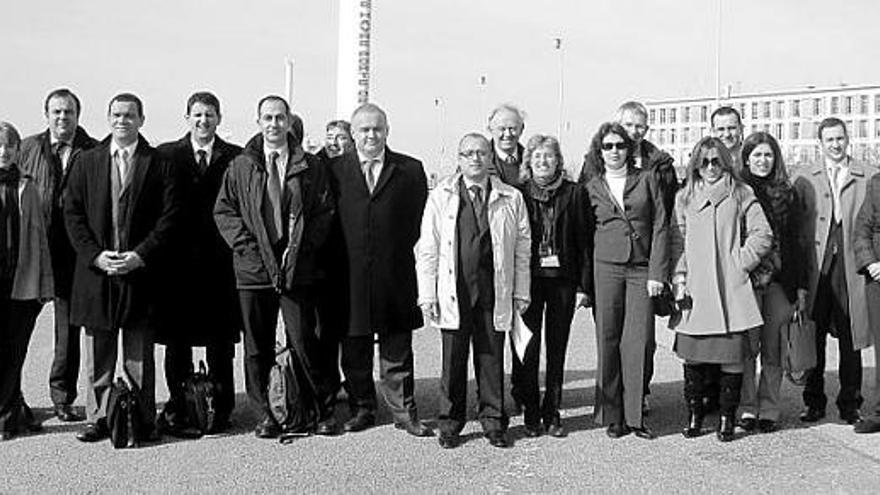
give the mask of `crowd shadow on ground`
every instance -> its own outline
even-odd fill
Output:
[[[595,380],[595,370],[567,370],[561,406],[562,423],[570,435],[605,427],[594,421],[594,386],[569,386]],[[644,418],[645,423],[659,437],[679,435],[688,417],[683,397],[683,381],[652,382],[649,399],[650,411]],[[827,423],[840,423],[834,402],[839,388],[838,373],[831,371],[825,373],[826,393],[828,397],[827,416],[817,423],[802,423],[797,416],[803,408],[801,396],[802,388],[784,380],[780,396],[781,417],[778,423],[779,430],[801,429]],[[420,418],[433,427],[437,426],[440,379],[434,377],[417,379],[415,384],[416,400]],[[236,394],[236,407],[231,419],[231,427],[224,433],[203,438],[239,435],[252,435],[256,425],[262,418],[262,413],[249,404],[247,396],[243,391]],[[44,422],[42,434],[66,434],[72,436],[84,426],[85,422],[62,423],[54,418],[52,407],[33,408],[37,418]],[[525,436],[521,415],[513,415],[513,401],[510,395],[510,376],[505,375],[505,409],[511,417],[510,435],[515,442]],[[471,378],[468,382],[467,421],[478,421],[477,413],[476,382]],[[393,424],[393,416],[377,391],[378,406],[376,419],[378,426]],[[340,426],[351,416],[344,391],[336,402],[335,416]],[[704,434],[712,434],[717,427],[718,413],[706,415],[704,423]],[[462,441],[466,442],[483,436],[478,427],[476,432],[463,435]],[[170,443],[188,440],[164,435],[160,443]],[[863,395],[871,396],[870,384],[864,383],[862,389]],[[873,376],[874,368],[865,368],[862,373],[865,378]],[[84,415],[84,408],[79,406],[74,409]],[[539,376],[539,383],[544,383],[544,372]],[[868,412],[866,402],[862,408],[863,414]],[[738,429],[738,438],[746,434]]]

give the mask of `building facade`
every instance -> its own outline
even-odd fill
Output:
[[[842,86],[837,87],[743,94],[737,95],[729,94],[720,100],[721,105],[736,108],[742,116],[745,135],[758,131],[767,131],[778,139],[787,165],[791,170],[818,159],[820,155],[817,128],[822,119],[833,116],[841,119],[846,123],[850,138],[850,153],[855,159],[880,165],[880,85]],[[649,115],[649,140],[673,156],[680,175],[682,175],[694,145],[700,138],[711,134],[710,114],[718,106],[714,97],[713,98],[670,99],[645,102]]]

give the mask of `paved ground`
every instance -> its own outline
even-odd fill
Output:
[[[311,437],[286,445],[255,438],[251,433],[256,417],[244,404],[244,394],[238,394],[235,431],[228,435],[189,441],[166,439],[160,444],[136,450],[115,450],[106,442],[92,446],[75,441],[73,433],[81,425],[68,425],[49,418],[45,433],[0,443],[0,492],[28,493],[39,492],[404,492],[516,492],[811,493],[877,493],[880,488],[880,435],[857,436],[848,426],[839,424],[832,408],[826,421],[806,428],[795,419],[800,406],[799,390],[785,382],[783,429],[775,434],[742,436],[732,443],[720,444],[711,433],[691,441],[678,434],[685,416],[681,392],[681,365],[669,349],[670,334],[659,321],[653,408],[648,421],[661,437],[651,442],[631,436],[612,441],[592,421],[595,351],[593,327],[588,313],[580,310],[575,320],[568,356],[563,416],[571,435],[566,439],[522,437],[522,417],[513,418],[512,431],[516,446],[507,450],[492,449],[479,434],[479,425],[472,420],[466,429],[467,440],[458,450],[442,451],[434,439],[417,439],[394,429],[387,411],[382,410],[379,419],[382,425],[365,432],[331,438]],[[40,318],[25,368],[24,395],[43,417],[48,417],[50,402],[45,384],[51,357],[51,312],[49,308]],[[439,338],[435,331],[421,330],[415,338],[417,394],[423,418],[435,418],[439,370]],[[872,352],[865,352],[865,391],[873,375]],[[237,349],[236,376],[242,391],[241,347]],[[827,391],[836,395],[836,374],[831,374]],[[338,415],[344,420],[348,409],[341,405]],[[160,383],[159,401],[168,396]],[[836,356],[829,352],[829,362],[836,364]]]

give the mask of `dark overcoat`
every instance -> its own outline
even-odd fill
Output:
[[[111,285],[110,277],[93,265],[95,259],[103,250],[113,250],[113,232],[111,214],[111,171],[110,140],[109,136],[96,147],[78,155],[72,164],[65,193],[65,220],[71,243],[77,255],[71,299],[71,324],[104,330],[143,324],[155,325],[155,294],[176,281],[172,279],[161,280],[162,267],[173,254],[176,232],[181,212],[180,181],[171,165],[160,158],[156,150],[140,137],[130,165],[132,177],[128,186],[131,197],[127,218],[121,218],[123,244],[119,251],[135,251],[146,265],[118,278],[118,283]],[[110,305],[111,294],[118,304]]]
[[[421,313],[417,305],[417,289],[413,248],[419,238],[421,219],[427,197],[427,182],[421,161],[386,148],[384,163],[372,195],[368,190],[356,151],[351,151],[331,161],[331,187],[336,198],[339,224],[336,239],[340,239],[344,248],[340,262],[345,264],[345,269],[338,272],[337,284],[345,289],[342,310],[347,310],[347,324],[343,328],[348,336],[361,336],[375,333],[411,331],[422,326]]]
[[[63,168],[61,162],[52,149],[49,130],[31,136],[23,140],[20,147],[19,164],[23,172],[33,178],[42,204],[53,268],[55,295],[66,299],[70,297],[76,256],[68,238],[64,223],[63,208],[63,191],[73,162],[78,154],[93,147],[98,143],[82,127],[76,127],[67,169]]]
[[[210,162],[204,172],[200,170],[195,158],[191,137],[189,133],[179,140],[160,145],[157,149],[162,159],[168,161],[181,179],[180,185],[183,208],[181,217],[180,242],[167,266],[167,279],[177,281],[160,292],[158,339],[159,343],[182,342],[197,346],[226,341],[238,341],[242,325],[232,265],[232,252],[219,233],[213,217],[214,205],[226,171],[233,159],[241,152],[241,148],[215,137]]]

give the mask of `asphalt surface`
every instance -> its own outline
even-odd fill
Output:
[[[562,415],[570,434],[566,439],[523,437],[522,416],[512,418],[511,433],[516,445],[504,450],[491,447],[481,435],[478,422],[470,420],[464,432],[466,441],[456,450],[441,450],[435,438],[418,439],[394,428],[387,409],[380,409],[379,426],[364,432],[331,437],[307,437],[285,445],[255,438],[252,431],[257,418],[244,401],[241,345],[236,351],[237,408],[233,417],[236,426],[230,434],[186,441],[165,437],[160,443],[133,450],[114,450],[109,443],[82,444],[73,437],[80,424],[64,424],[51,417],[51,404],[46,383],[52,354],[51,305],[41,314],[24,370],[24,396],[44,420],[45,432],[0,443],[0,493],[90,492],[178,492],[435,493],[634,492],[667,493],[880,493],[880,435],[858,435],[839,421],[832,403],[837,391],[836,373],[828,373],[829,415],[823,422],[805,427],[796,418],[801,406],[799,389],[786,382],[783,386],[782,430],[771,434],[739,434],[735,442],[719,443],[711,432],[717,416],[707,417],[707,435],[687,440],[679,434],[686,415],[682,398],[682,366],[670,350],[671,334],[658,319],[658,348],[649,423],[660,438],[650,441],[630,435],[613,441],[591,420],[596,360],[592,317],[582,309],[576,316],[568,352]],[[416,391],[421,417],[430,422],[437,416],[440,337],[434,329],[422,329],[415,334]],[[863,393],[872,396],[873,352],[862,353],[865,367]],[[162,375],[162,347],[157,347],[157,400],[168,398]],[[347,405],[340,405],[337,414],[341,422],[348,417]],[[829,363],[836,367],[835,345],[829,345]],[[474,392],[468,394],[473,418]]]

